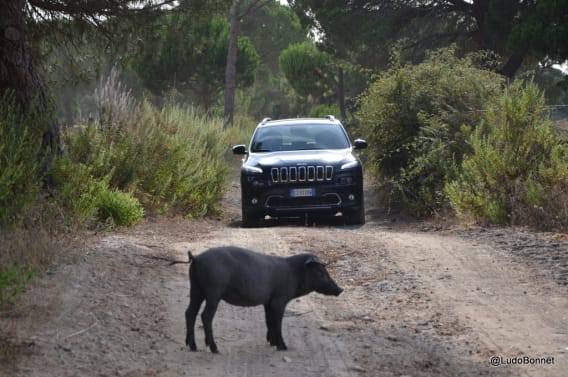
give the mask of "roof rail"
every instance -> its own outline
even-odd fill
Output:
[[[273,120],[269,117],[264,118],[261,122],[261,124],[265,124],[267,122]]]
[[[334,116],[332,115],[326,115],[325,118],[331,121],[335,121],[336,120]]]

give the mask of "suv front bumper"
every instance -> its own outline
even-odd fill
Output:
[[[361,209],[363,201],[363,193],[361,180],[350,184],[338,184],[334,182],[326,183],[317,182],[300,184],[264,184],[260,185],[254,181],[250,182],[244,175],[241,180],[242,190],[242,208],[248,215],[263,219],[267,215],[271,217],[297,217],[305,214],[334,215],[340,212],[344,214],[357,212]],[[301,196],[295,196],[299,191]]]

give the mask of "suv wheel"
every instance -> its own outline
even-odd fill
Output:
[[[363,203],[360,208],[355,212],[350,213],[345,216],[345,223],[348,225],[364,225],[365,223],[365,209]]]
[[[248,228],[253,227],[257,227],[261,226],[262,222],[262,219],[258,216],[250,212],[243,208],[242,213],[242,226]]]

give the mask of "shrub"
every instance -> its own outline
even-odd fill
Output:
[[[89,167],[82,163],[73,161],[67,156],[63,156],[54,161],[51,172],[56,188],[55,197],[58,204],[64,210],[66,225],[79,224],[93,220],[96,210],[91,199],[97,191],[105,187],[105,182],[98,183],[91,175]]]
[[[568,146],[560,142],[560,138],[552,129],[550,120],[545,112],[545,98],[534,83],[524,84],[515,84],[504,94],[500,102],[487,113],[483,121],[470,138],[472,153],[464,158],[462,165],[462,171],[457,178],[445,186],[452,205],[462,218],[471,218],[476,221],[504,224],[539,226],[537,227],[568,227]]]
[[[88,214],[93,209],[94,197],[102,191],[95,188],[104,182],[105,189],[128,191],[142,203],[147,212],[156,212],[162,214],[172,214],[181,213],[189,217],[202,216],[215,211],[215,204],[223,193],[227,168],[224,159],[226,150],[224,133],[221,120],[200,115],[192,108],[167,105],[160,112],[147,102],[139,104],[129,99],[129,94],[116,94],[121,85],[106,83],[107,90],[100,90],[100,93],[114,93],[109,100],[100,100],[109,111],[105,111],[104,124],[77,129],[66,137],[66,148],[70,166],[62,168],[72,171],[74,164],[82,176],[79,185],[61,189],[63,203],[68,201],[65,196],[70,195],[77,199],[79,213]]]
[[[156,113],[146,104],[144,122],[138,132],[140,136],[128,150],[134,152],[132,156],[122,160],[126,162],[139,157],[139,164],[131,167],[136,185],[136,192],[141,193],[140,199],[162,213],[182,213],[189,217],[202,216],[215,211],[215,205],[224,192],[227,167],[224,161],[226,148],[221,118],[213,119],[196,114],[195,109],[176,106],[166,106],[160,113]]]
[[[44,231],[46,213],[42,213],[40,191],[42,187],[42,178],[40,174],[40,161],[39,154],[42,140],[41,133],[51,113],[43,114],[33,112],[23,113],[9,94],[0,97],[0,308],[3,309],[13,304],[16,297],[24,288],[34,273],[42,269],[49,261],[53,249],[51,239]]]
[[[361,108],[358,114],[361,122],[362,130],[370,145],[366,153],[372,173],[385,178],[392,188],[391,194],[417,215],[428,215],[445,205],[444,182],[455,174],[455,167],[461,163],[462,156],[468,149],[467,139],[471,131],[481,118],[483,109],[501,93],[502,79],[497,74],[477,68],[476,55],[458,58],[454,47],[443,50],[432,52],[424,62],[418,65],[405,65],[395,64],[375,81],[361,98]]]
[[[94,205],[97,211],[96,216],[100,223],[122,226],[131,226],[136,224],[143,220],[144,215],[144,211],[139,201],[130,194],[116,190],[103,189],[97,193],[94,199]]]
[[[24,218],[28,210],[36,204],[39,197],[40,183],[38,176],[38,155],[41,142],[41,138],[34,130],[42,129],[36,125],[41,121],[41,116],[34,114],[22,114],[9,96],[4,96],[0,101],[0,225],[19,221]]]

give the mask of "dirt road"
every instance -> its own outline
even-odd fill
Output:
[[[19,355],[0,366],[1,376],[464,376],[565,376],[568,366],[568,236],[560,234],[538,234],[513,230],[459,229],[429,224],[393,222],[393,217],[369,206],[366,226],[348,227],[332,223],[311,225],[288,223],[256,229],[239,228],[238,186],[234,183],[225,197],[223,213],[218,220],[190,221],[152,218],[136,229],[92,236],[44,276],[35,280],[16,309],[0,318],[3,333],[13,334],[9,341]],[[200,319],[196,330],[199,352],[189,352],[184,343],[185,329],[184,312],[188,302],[187,265],[170,266],[148,256],[163,256],[185,260],[187,248],[196,253],[219,245],[236,245],[275,255],[288,255],[302,251],[314,252],[329,262],[330,273],[345,290],[339,298],[311,294],[289,304],[282,329],[289,351],[279,352],[266,344],[263,308],[237,308],[222,303],[213,324],[220,355],[213,355],[205,349]]]

